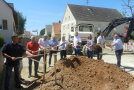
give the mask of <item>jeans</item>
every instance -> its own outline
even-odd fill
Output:
[[[116,50],[115,52],[117,60],[117,66],[120,67],[121,63],[121,56],[123,52],[123,49],[119,49],[121,50]]]
[[[61,50],[60,53],[61,59],[63,59],[63,57],[66,58],[66,50]]]
[[[75,55],[80,55],[80,46],[76,46],[78,47],[74,49],[75,51]]]
[[[14,71],[15,75],[14,73],[15,85],[17,86],[21,85],[20,84],[19,70],[19,63],[18,65],[12,66],[6,65],[6,69],[5,80],[4,86],[5,90],[9,90],[9,85],[10,79],[12,72],[13,67],[14,69]]]
[[[91,58],[92,60],[93,56],[93,51],[91,51],[87,50],[87,54],[88,58]]]
[[[49,56],[49,67],[51,63],[52,54],[54,53],[57,53],[57,51],[50,51]]]
[[[38,69],[39,63],[35,61],[34,62],[34,67],[35,75],[37,75],[37,71]],[[32,70],[31,72],[32,66],[32,59],[29,58],[29,74],[31,77]],[[38,61],[39,61],[40,57],[34,57],[33,59],[37,60]]]
[[[102,59],[102,51],[98,53],[97,54],[97,59],[100,60]]]

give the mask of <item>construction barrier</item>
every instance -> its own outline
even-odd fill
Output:
[[[134,42],[127,42],[129,43],[124,43],[123,48],[125,52],[134,52]]]

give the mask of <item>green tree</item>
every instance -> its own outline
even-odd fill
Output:
[[[18,24],[18,28],[16,33],[19,35],[23,34],[24,32],[25,27],[26,19],[22,14],[23,13],[17,12]]]
[[[44,35],[45,33],[45,28],[40,31],[40,35]]]

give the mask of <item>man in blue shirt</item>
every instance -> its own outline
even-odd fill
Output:
[[[5,81],[5,85],[4,86],[5,90],[9,90],[9,84],[12,71],[13,67],[14,68],[15,76],[15,82],[16,88],[20,88],[19,89],[23,87],[20,85],[19,70],[19,66],[20,62],[19,64],[19,59],[16,59],[16,57],[22,57],[25,53],[25,49],[21,46],[23,45],[18,44],[18,36],[12,36],[12,42],[7,43],[4,47],[2,51],[3,54],[6,58],[6,68]]]
[[[66,57],[66,53],[67,45],[67,41],[65,40],[65,36],[62,36],[62,38],[59,44],[60,54],[62,60],[64,56],[65,59]]]
[[[121,56],[123,52],[123,45],[121,39],[120,39],[118,34],[116,34],[115,33],[113,42],[111,46],[114,48],[117,60],[117,66],[120,67],[121,63]]]
[[[53,35],[52,40],[49,41],[49,44],[51,48],[50,50],[49,57],[49,67],[51,65],[51,61],[52,55],[53,53],[57,53],[58,47],[57,48],[58,43],[58,39],[57,41],[55,35],[54,37]]]

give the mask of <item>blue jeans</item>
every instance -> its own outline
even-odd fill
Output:
[[[80,46],[76,46],[78,47],[74,49],[75,51],[75,55],[80,55]]]
[[[10,83],[9,85],[11,74],[12,74],[12,70],[14,67],[14,71],[15,75],[14,73],[15,84],[16,86],[20,85],[20,81],[19,72],[19,63],[18,65],[12,66],[6,65],[6,69],[5,80],[4,86],[5,90],[9,90],[9,87]]]
[[[49,56],[49,67],[51,63],[52,54],[54,53],[57,53],[57,51],[50,51]]]
[[[39,64],[38,62],[34,61],[34,67],[35,75],[37,75],[38,68]],[[29,73],[30,77],[31,75],[32,71],[31,73],[32,65],[32,61],[29,57]],[[40,60],[40,57],[34,57],[36,58],[32,58],[38,61]]]
[[[121,63],[121,57],[123,50],[123,49],[119,50],[116,50],[115,52],[117,60],[117,66],[120,67]]]
[[[87,50],[87,54],[88,58],[91,58],[92,60],[93,56],[93,51],[91,51]]]

